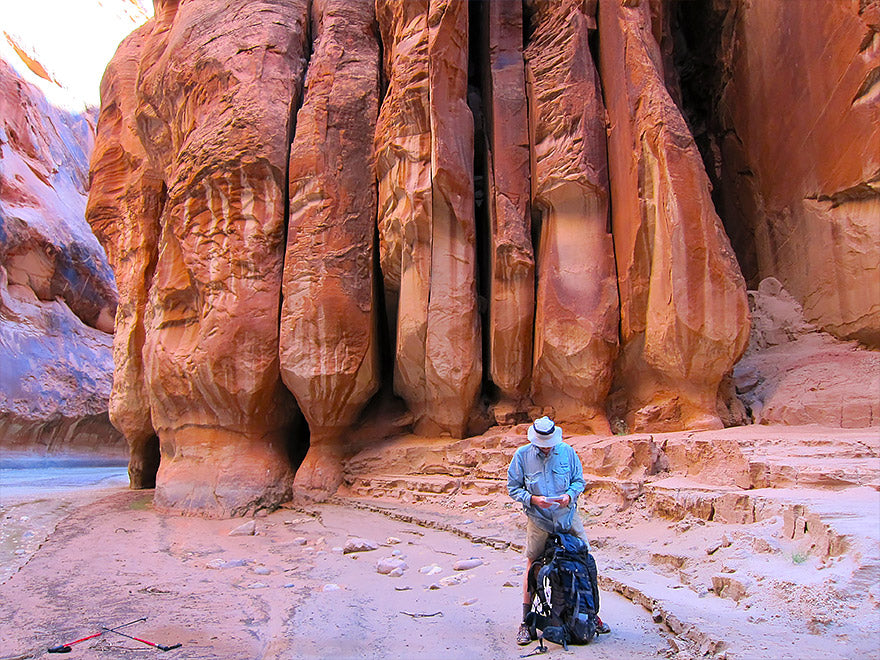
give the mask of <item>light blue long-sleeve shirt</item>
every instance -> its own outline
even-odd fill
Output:
[[[560,441],[546,456],[535,446],[530,443],[516,450],[508,470],[508,492],[513,499],[522,503],[525,512],[541,529],[550,532],[570,530],[576,510],[576,498],[584,491],[585,485],[581,461],[572,447],[566,443]],[[559,496],[567,493],[571,499],[569,506],[550,510],[533,506],[530,501],[532,495]]]

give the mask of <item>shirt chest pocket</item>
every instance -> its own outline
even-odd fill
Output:
[[[537,472],[525,473],[524,476],[525,489],[530,493],[536,495],[542,495],[540,483],[541,477],[541,471],[535,471]]]
[[[571,484],[571,473],[569,464],[560,464],[553,467],[551,477],[552,485],[555,490],[555,495],[560,495],[566,492]]]

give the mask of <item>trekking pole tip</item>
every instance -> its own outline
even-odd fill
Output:
[[[180,647],[183,645],[180,643],[179,643],[169,646],[161,645],[157,645],[157,649],[158,648],[162,651],[167,651],[175,649]]]

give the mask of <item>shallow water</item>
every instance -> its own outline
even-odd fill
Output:
[[[42,463],[37,466],[23,467],[0,467],[0,506],[29,499],[35,499],[45,495],[56,495],[65,492],[118,487],[125,488],[128,484],[127,466],[78,466],[74,465],[62,466]]]

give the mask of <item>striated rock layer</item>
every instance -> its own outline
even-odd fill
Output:
[[[51,107],[38,89],[23,80],[6,62],[0,59],[0,450],[19,449],[40,453],[85,452],[116,456],[124,454],[125,442],[106,416],[112,369],[111,338],[117,295],[107,257],[83,218],[87,187],[88,156],[93,140],[90,112],[79,116]]]
[[[541,213],[532,387],[534,401],[555,417],[590,428],[597,433],[611,433],[603,406],[612,382],[612,365],[617,353],[618,301],[613,246],[608,229],[608,182],[605,137],[605,111],[589,46],[589,29],[595,26],[594,14],[586,12],[583,2],[550,0],[530,2],[534,29],[526,53],[530,112],[533,205]]]
[[[711,200],[708,179],[693,138],[665,87],[661,53],[652,31],[650,4],[602,0],[599,5],[601,79],[609,114],[608,146],[611,180],[613,233],[619,283],[622,351],[619,377],[627,398],[626,422],[631,430],[671,430],[685,428],[721,428],[715,405],[719,383],[745,350],[750,326],[744,280]]]
[[[371,164],[372,143],[378,111],[379,75],[379,48],[373,26],[375,18],[372,0],[316,0],[312,5],[315,47],[309,64],[304,104],[298,113],[289,164],[290,213],[284,271],[280,340],[280,363],[283,382],[295,396],[310,428],[310,449],[294,480],[296,489],[323,495],[334,492],[341,482],[341,459],[345,449],[344,434],[379,384],[377,316],[374,306],[373,267],[373,242],[377,208],[375,177]]]
[[[416,418],[416,428],[424,433],[447,433],[457,437],[464,436],[478,393],[481,375],[481,340],[476,298],[473,187],[473,120],[466,102],[468,42],[468,5],[460,0],[432,0],[428,2],[377,1],[377,13],[385,51],[385,72],[389,84],[379,115],[376,138],[381,263],[387,296],[397,299],[388,306],[396,313],[394,389],[407,403]]]

